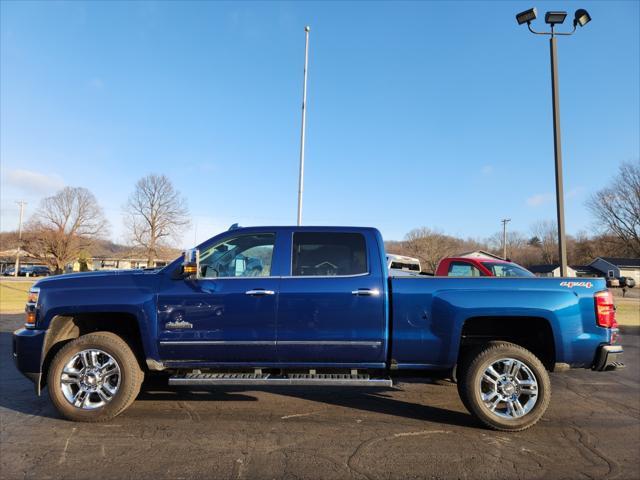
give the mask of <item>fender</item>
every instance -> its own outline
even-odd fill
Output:
[[[452,331],[449,341],[447,363],[451,365],[455,363],[459,351],[463,326],[469,319],[478,317],[507,318],[515,321],[519,318],[535,318],[544,319],[551,328],[555,352],[556,362],[569,363],[576,365],[592,362],[593,351],[600,339],[600,332],[589,332],[583,325],[583,309],[577,296],[571,291],[543,290],[497,290],[475,289],[473,290],[452,290],[435,292],[432,306],[434,317],[448,318],[452,319]],[[594,342],[583,342],[592,338]]]

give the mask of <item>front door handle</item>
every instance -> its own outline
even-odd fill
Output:
[[[273,295],[276,293],[272,290],[258,289],[252,289],[254,290],[249,290],[244,293],[247,295],[256,296]]]
[[[350,292],[353,294],[351,295],[362,296],[376,296],[380,295],[380,290],[378,289],[371,289],[361,288]]]

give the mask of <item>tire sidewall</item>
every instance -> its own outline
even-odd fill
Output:
[[[473,360],[466,371],[465,386],[466,400],[465,404],[470,411],[478,417],[481,421],[489,426],[502,430],[512,430],[516,431],[525,429],[536,423],[544,413],[549,403],[550,395],[550,383],[548,373],[540,361],[530,351],[514,346],[504,345],[497,348],[490,348],[486,350]],[[501,358],[513,358],[525,364],[535,376],[538,386],[538,397],[536,403],[530,412],[518,419],[506,419],[493,414],[485,407],[481,397],[480,380],[487,367]]]
[[[130,357],[131,352],[127,344],[117,336],[110,338],[102,334],[87,334],[68,343],[55,355],[48,373],[47,380],[49,394],[52,401],[59,412],[68,419],[78,421],[98,421],[112,418],[125,409],[132,394],[131,390],[136,388],[136,377],[134,369],[139,367],[131,365]],[[75,407],[67,401],[60,387],[60,380],[63,368],[76,353],[87,349],[99,349],[113,357],[120,369],[120,382],[118,390],[113,399],[104,406],[90,410],[85,410]]]

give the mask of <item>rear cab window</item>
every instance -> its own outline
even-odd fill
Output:
[[[359,233],[315,232],[294,232],[291,267],[291,276],[345,276],[364,275],[369,272],[367,260],[367,250],[365,236]]]

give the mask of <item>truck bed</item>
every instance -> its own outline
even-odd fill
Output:
[[[453,367],[456,362],[460,343],[465,337],[463,325],[472,325],[474,321],[494,319],[498,335],[503,327],[506,334],[516,328],[519,322],[537,322],[541,329],[549,328],[554,338],[553,363],[566,363],[576,367],[592,365],[594,352],[599,344],[609,342],[610,330],[596,325],[593,294],[606,288],[604,279],[588,279],[582,282],[576,279],[554,278],[442,277],[390,277],[391,319],[391,366],[400,369],[445,369]]]

